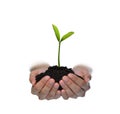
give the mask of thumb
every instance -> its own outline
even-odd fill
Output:
[[[33,87],[35,85],[36,81],[34,75],[33,77],[31,73],[29,80]]]
[[[90,75],[92,71],[92,69],[86,66],[82,65],[78,65],[74,67],[73,66],[73,71],[78,75],[84,78],[84,79],[87,83],[91,78],[91,75]]]
[[[31,84],[33,85],[31,86],[34,86],[36,82],[35,80],[32,80]]]

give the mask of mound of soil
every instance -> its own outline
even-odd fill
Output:
[[[61,66],[63,67],[53,66],[51,66],[47,69],[49,70],[47,70],[43,73],[37,75],[36,78],[36,84],[40,79],[41,81],[41,77],[42,78],[47,75],[48,75],[52,78],[56,80],[54,81],[57,82],[59,83],[59,82],[62,78],[62,77],[66,75],[66,76],[70,73],[72,73],[76,75],[72,69],[70,68],[65,67]],[[59,86],[59,90],[62,90],[62,88],[63,87]],[[83,78],[79,76],[82,80]],[[78,76],[78,75],[77,74],[77,76]]]

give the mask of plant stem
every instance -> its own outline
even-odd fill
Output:
[[[60,51],[61,41],[59,41],[58,54],[58,67],[60,67]]]

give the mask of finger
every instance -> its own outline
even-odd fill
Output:
[[[92,68],[89,67],[85,65],[75,65],[77,66],[73,67],[73,70],[76,70],[74,71],[79,70],[77,71],[81,70],[85,70],[91,74],[92,72]]]
[[[91,75],[90,75],[92,71],[92,69],[86,66],[82,65],[77,65],[79,66],[75,66],[73,69],[73,70],[75,73],[76,74],[83,77],[87,83],[91,78]]]
[[[35,95],[38,95],[38,93],[34,88],[32,85],[31,89],[31,93]]]
[[[77,89],[78,88],[74,89],[74,88],[71,90],[76,90],[76,92],[80,90],[80,89],[81,87],[85,92],[90,89],[90,84],[87,82],[83,80],[82,80],[73,74],[68,74],[68,76],[73,82],[74,80],[74,84],[75,82],[80,88]],[[73,86],[75,86],[71,84],[71,89],[72,87]]]
[[[36,81],[35,76],[37,75],[35,71],[35,73],[33,72],[31,72],[30,75],[29,80],[32,85],[34,85]]]
[[[85,96],[85,92],[87,92],[83,89],[80,89],[80,90],[77,95],[81,97],[84,97]]]
[[[36,77],[35,79],[36,75],[37,75],[43,72],[41,71],[43,70],[38,69],[33,71],[30,73],[30,78],[29,79],[33,86],[36,82]]]
[[[48,94],[46,98],[49,100],[54,98],[59,86],[58,82],[57,84],[56,82]]]
[[[71,97],[74,97],[79,96],[79,94],[78,94],[81,88],[79,87],[81,86],[79,86],[68,77],[66,76],[64,76],[63,79],[64,82],[73,92],[74,93],[76,94]],[[76,95],[77,96],[75,96],[75,95]]]
[[[53,86],[55,82],[56,81],[52,79],[51,78],[41,90],[39,93],[39,98],[41,99],[45,99],[49,93]]]
[[[33,87],[34,84],[35,86],[36,81],[35,77],[30,77],[29,80]]]
[[[43,64],[37,64],[33,65],[30,69],[30,72],[35,71],[33,70],[40,69],[47,70],[49,66],[49,64],[45,63],[41,63]]]
[[[80,87],[84,85],[86,82],[77,76],[71,73],[67,75],[69,76],[68,77],[75,83]]]
[[[76,65],[78,66],[73,67],[73,71],[76,72],[74,73],[80,76],[84,75],[83,74],[82,70],[81,72],[82,69],[80,65]]]
[[[48,69],[49,65],[47,64],[39,64],[32,66],[30,70],[31,74],[30,72],[30,76],[29,80],[32,84],[33,86],[35,84],[36,80],[35,78],[36,76],[37,75],[44,72]]]
[[[84,78],[86,82],[89,82],[91,80],[92,76],[88,73],[86,74],[84,74]]]
[[[61,94],[63,98],[63,99],[67,100],[69,98],[65,90],[61,90]]]
[[[83,88],[85,92],[86,91],[90,89],[90,85],[91,84],[87,83],[85,85],[81,86],[82,90]]]
[[[61,95],[61,93],[58,89],[55,95],[54,99],[58,99]]]
[[[44,77],[37,83],[33,86],[33,92],[38,93],[41,91],[41,90],[45,85],[50,78],[49,76],[46,76]]]
[[[85,96],[85,92],[89,89],[90,89],[90,84],[85,82],[86,81],[82,80],[83,82],[82,81],[81,85],[79,80],[81,80],[80,78],[77,80],[78,77],[76,76],[74,76],[74,74],[68,74],[68,78],[69,76],[74,82],[72,83],[72,81],[70,85],[69,85],[71,89],[72,89],[75,94],[76,92],[77,97],[78,96],[84,97]],[[75,82],[78,82],[76,83],[80,86],[77,87],[77,86],[73,84]],[[69,82],[71,80],[67,81]],[[75,78],[76,77],[76,80]],[[70,83],[68,83],[68,84],[69,84]]]
[[[79,96],[75,95],[72,95],[74,96],[70,97],[75,99]]]
[[[65,84],[63,80],[62,81],[61,79],[60,84],[65,91],[67,93],[68,97],[72,97],[76,94],[74,93],[73,92],[66,84]]]

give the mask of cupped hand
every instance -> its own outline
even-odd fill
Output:
[[[61,95],[64,99],[73,98],[81,97],[85,96],[86,91],[89,90],[90,86],[89,81],[91,78],[91,69],[88,67],[81,65],[75,66],[73,69],[73,71],[76,73],[74,74],[71,73],[67,75],[69,76],[64,76],[60,82],[59,83],[59,84],[55,82],[56,81],[48,76],[43,77],[40,81],[36,83],[36,78],[35,80],[36,75],[40,74],[40,73],[44,72],[48,69],[49,65],[47,64],[40,64],[42,65],[37,65],[31,68],[30,79],[30,83],[31,81],[32,86],[31,90],[32,94],[37,95],[39,99],[48,99],[48,100],[52,99],[56,99],[60,97]],[[59,89],[58,91],[59,85],[61,85],[63,89],[60,91]],[[83,79],[79,78],[82,77]]]
[[[61,94],[64,99],[73,98],[81,97],[85,96],[86,91],[90,89],[90,86],[89,81],[91,78],[91,69],[89,67],[81,65],[77,65],[79,66],[76,66],[73,68],[73,72],[74,70],[75,74],[70,73],[70,74],[67,75],[69,76],[64,76],[60,82],[58,83],[62,86],[63,90],[61,90]],[[82,80],[80,77],[80,76],[83,78]]]
[[[47,64],[40,64],[42,65],[37,65],[32,67],[30,71],[31,71],[29,81],[30,79],[31,85],[32,83],[31,93],[38,96],[40,100],[46,99],[50,100],[51,99],[56,99],[60,97],[60,91],[58,91],[59,85],[59,84],[55,82],[55,80],[50,78],[50,76],[46,76],[42,78],[39,82],[36,83],[36,78],[35,80],[36,75],[37,75],[44,72],[48,69],[49,65]]]

